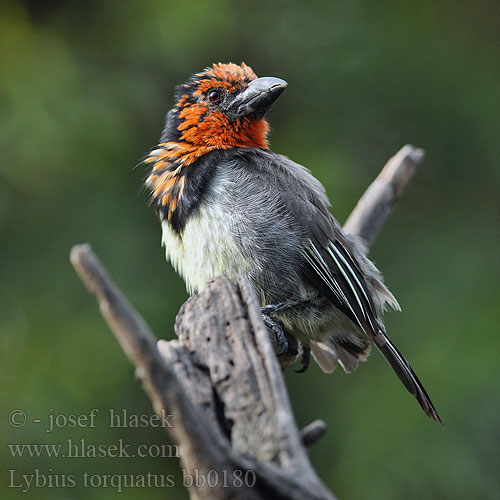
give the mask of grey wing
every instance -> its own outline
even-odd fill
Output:
[[[283,200],[292,216],[303,230],[302,255],[302,272],[306,281],[348,317],[371,339],[383,326],[378,320],[378,312],[385,300],[398,309],[397,302],[380,280],[380,275],[374,265],[369,262],[357,246],[353,246],[327,208],[329,203],[322,185],[306,168],[282,156],[270,152],[260,153],[271,163],[270,168],[274,175],[268,179],[270,183],[277,182],[281,184],[279,191],[287,193]]]
[[[320,201],[312,199],[311,203],[316,208],[308,212],[307,224],[309,232],[307,243],[302,250],[304,261],[303,271],[305,279],[358,326],[375,344],[409,392],[415,397],[426,414],[433,419],[442,423],[440,418],[427,392],[408,362],[386,334],[384,325],[379,318],[373,295],[373,282],[384,289],[383,293],[390,294],[376,277],[369,287],[368,280],[372,277],[363,272],[360,260],[356,257],[354,248],[348,243],[348,238],[335,220]]]
[[[303,271],[305,279],[313,286],[326,298],[349,318],[371,339],[380,331],[384,329],[378,317],[378,312],[373,299],[372,288],[368,283],[353,249],[337,223],[325,208],[316,206],[314,217],[308,221],[309,234],[307,242],[302,251],[304,259]]]

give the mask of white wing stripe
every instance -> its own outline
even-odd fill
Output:
[[[346,272],[342,266],[339,262],[335,255],[329,247],[328,251],[334,260],[337,266],[340,270],[345,279],[349,285],[354,294],[355,297],[365,318],[368,319],[367,316],[365,309],[354,286],[348,276]]]
[[[323,281],[330,289],[342,303],[342,297],[340,297],[336,289],[337,288],[332,287],[332,281],[328,278],[317,264],[317,263],[308,252],[309,249],[306,249],[303,253],[309,263],[313,268],[318,275]]]
[[[355,318],[358,318],[350,303],[326,264],[323,258],[313,243],[310,240],[310,246],[303,252],[307,260],[318,274],[334,293],[341,303],[345,304],[349,309]],[[321,272],[319,269],[318,264],[321,265]],[[312,255],[308,255],[308,251],[312,253]]]
[[[337,291],[340,296],[341,301],[345,302],[348,306],[352,313],[356,316],[347,298],[338,283],[335,279],[330,270],[326,264],[323,258],[315,246],[311,242],[312,246],[312,250],[315,252],[316,256],[322,265],[325,273],[330,278],[330,282],[334,285]]]
[[[351,273],[362,292],[368,303],[370,304],[370,300],[366,293],[365,289],[364,288],[358,279],[356,273],[349,264],[344,257],[341,252],[339,252],[337,248],[330,244],[330,246],[342,260],[349,269]]]
[[[360,282],[355,272],[350,264],[346,260],[340,251],[330,242],[329,249],[329,253],[331,254],[330,248],[334,250],[335,252],[345,264],[347,268],[361,290],[370,308],[371,302],[367,295],[366,291]],[[360,301],[358,296],[350,280],[348,281],[356,296],[356,298],[362,310],[365,317],[375,332],[378,331],[379,327],[373,320],[372,317]],[[345,276],[342,267],[341,270]]]

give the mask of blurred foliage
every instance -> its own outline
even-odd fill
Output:
[[[286,374],[299,425],[321,417],[329,423],[329,433],[311,452],[313,464],[340,499],[500,499],[498,365],[500,305],[499,143],[500,131],[500,7],[496,0],[441,2],[353,1],[313,2],[209,1],[11,1],[3,1],[0,19],[0,283],[0,347],[2,370],[2,498],[23,498],[20,488],[5,488],[11,480],[8,468],[19,474],[76,474],[75,488],[32,488],[27,494],[40,499],[187,498],[183,488],[151,489],[84,488],[79,480],[84,471],[102,474],[173,474],[180,484],[179,464],[174,458],[28,459],[12,458],[6,443],[57,443],[84,438],[90,443],[167,443],[162,429],[113,429],[106,425],[109,408],[126,409],[132,414],[151,414],[151,404],[133,379],[133,372],[67,261],[71,244],[89,240],[121,287],[160,337],[172,338],[175,313],[186,297],[183,283],[164,260],[158,223],[141,190],[144,168],[133,168],[158,138],[175,84],[215,61],[248,62],[259,75],[280,76],[290,83],[271,115],[273,149],[307,165],[326,186],[336,215],[342,221],[383,163],[407,141],[425,148],[428,157],[371,252],[404,309],[387,317],[388,330],[424,380],[446,424],[445,430],[425,418],[377,353],[352,376],[326,376],[314,367],[306,375]],[[86,414],[94,407],[101,410],[96,429],[59,428],[48,434],[43,424],[51,413]],[[7,414],[17,407],[27,412],[28,424],[18,429],[8,426]]]

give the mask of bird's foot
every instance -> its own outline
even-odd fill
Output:
[[[310,302],[309,298],[305,300],[303,299],[288,299],[276,304],[267,305],[261,308],[262,314],[266,315],[271,316],[280,311],[289,308],[291,308],[305,304]]]
[[[295,370],[296,373],[303,373],[309,368],[311,356],[310,355],[310,349],[309,345],[306,344],[302,344],[301,369]]]
[[[262,314],[263,320],[265,324],[274,334],[276,339],[277,345],[279,349],[278,356],[280,356],[287,352],[288,348],[288,341],[285,334],[284,329],[283,323],[278,319],[271,316],[266,310],[268,308],[262,308]]]
[[[269,317],[279,311],[285,308],[286,306],[284,302],[280,303],[271,305],[267,305],[261,308],[261,310],[262,314]]]

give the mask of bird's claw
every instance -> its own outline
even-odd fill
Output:
[[[304,373],[308,368],[310,364],[310,358],[311,360],[310,352],[310,348],[307,344],[302,344],[301,369],[295,370],[296,373]]]
[[[281,304],[277,304],[279,305],[268,305],[261,308],[261,313],[265,316],[269,317],[277,312],[281,309],[282,309]]]
[[[277,356],[280,356],[287,352],[288,348],[288,341],[284,332],[284,327],[282,322],[278,319],[270,316],[266,310],[268,308],[262,308],[262,314],[263,320],[266,326],[274,333],[276,340],[277,344],[280,349]]]

